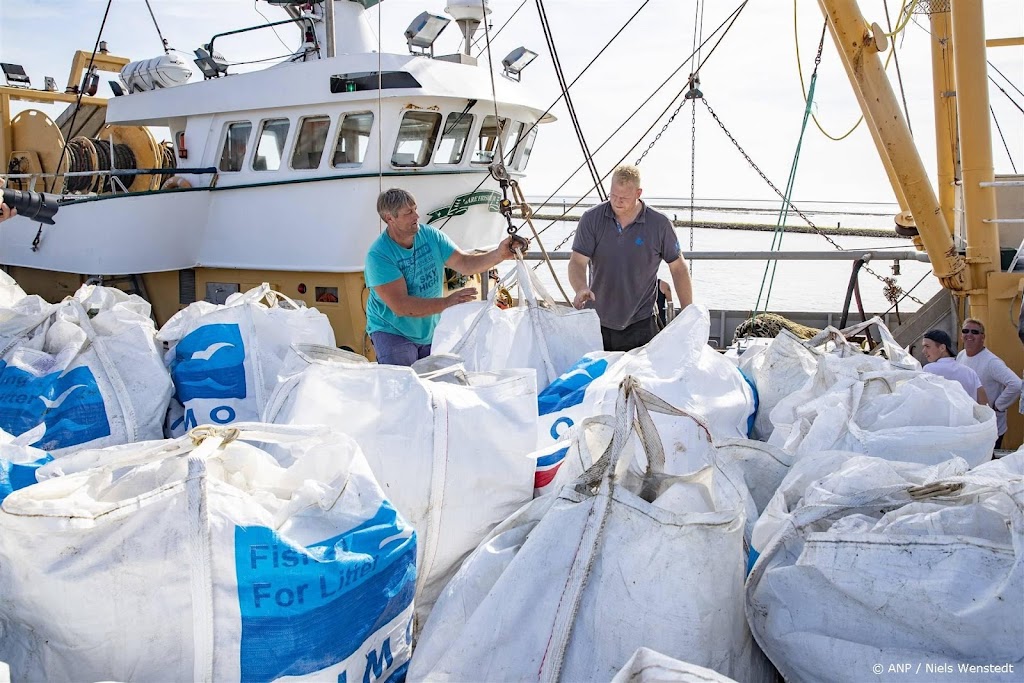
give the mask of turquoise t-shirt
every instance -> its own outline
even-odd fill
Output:
[[[412,249],[406,249],[395,242],[385,230],[372,244],[367,254],[365,266],[365,280],[370,292],[366,310],[368,334],[380,331],[402,336],[417,344],[430,344],[439,315],[420,317],[402,317],[395,314],[375,292],[376,287],[404,277],[410,297],[439,298],[443,292],[443,265],[457,248],[449,237],[437,229],[428,225],[420,224]]]

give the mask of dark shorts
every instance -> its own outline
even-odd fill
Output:
[[[602,326],[601,331],[605,351],[628,351],[646,344],[652,340],[659,330],[656,317],[652,315],[651,317],[632,324],[620,331]]]
[[[416,361],[430,355],[430,344],[424,345],[417,344],[404,337],[379,331],[370,334],[378,364],[410,366]]]

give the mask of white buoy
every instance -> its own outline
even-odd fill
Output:
[[[186,83],[192,74],[191,70],[179,56],[171,54],[129,63],[121,71],[120,76],[129,93],[136,92],[144,92],[155,89],[172,87]]]

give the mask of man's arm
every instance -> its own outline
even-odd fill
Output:
[[[515,257],[515,253],[512,249],[512,237],[507,237],[492,251],[479,254],[469,254],[458,249],[452,252],[451,256],[445,261],[445,266],[468,276],[488,271],[502,261],[511,259]],[[515,247],[525,252],[529,244],[529,240],[517,236]]]
[[[680,310],[684,309],[692,303],[692,285],[689,270],[685,260],[681,254],[677,259],[668,264],[670,272],[676,292]]]
[[[995,379],[1004,386],[1002,392],[993,401],[992,405],[995,410],[1002,412],[1006,411],[1008,407],[1016,403],[1020,399],[1022,381],[1000,358],[997,363],[993,363],[992,371]]]
[[[404,278],[400,277],[395,280],[372,288],[392,312],[401,317],[424,317],[440,313],[449,307],[474,300],[478,293],[472,288],[464,288],[453,292],[445,297],[429,298],[409,296],[406,282]]]
[[[568,267],[568,276],[570,285],[575,293],[573,304],[575,308],[579,309],[583,308],[587,301],[595,301],[596,299],[589,286],[587,271],[590,262],[590,258],[572,250]]]

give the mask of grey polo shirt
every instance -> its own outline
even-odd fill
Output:
[[[619,331],[642,320],[652,317],[655,305],[658,267],[661,261],[670,263],[681,257],[680,246],[671,221],[663,214],[642,203],[642,209],[634,222],[624,228],[619,225],[609,202],[605,202],[586,211],[581,217],[572,247],[573,251],[590,258],[590,288],[594,293],[596,301],[590,304],[598,313],[602,326]]]

